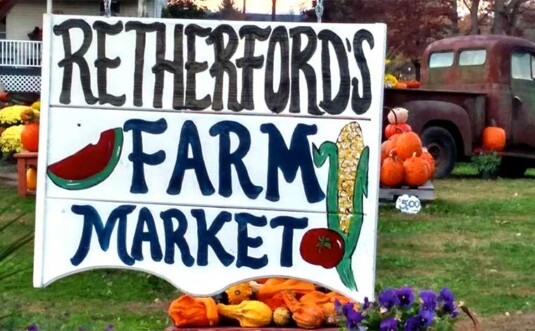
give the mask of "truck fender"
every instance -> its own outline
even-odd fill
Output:
[[[469,115],[465,109],[455,104],[447,102],[427,100],[428,101],[409,101],[400,106],[409,110],[409,114],[408,123],[414,132],[421,134],[424,129],[434,125],[443,127],[449,131],[454,137],[458,137],[461,141],[456,143],[462,143],[463,148],[462,152],[468,157],[471,153],[472,148],[471,121]],[[458,132],[452,132],[454,128]]]

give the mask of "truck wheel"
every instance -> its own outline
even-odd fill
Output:
[[[499,169],[499,176],[506,178],[518,178],[522,177],[527,169],[527,165],[521,160],[513,158],[504,157],[501,162]]]
[[[424,130],[421,136],[423,146],[427,148],[430,154],[434,157],[436,168],[434,178],[444,178],[450,175],[454,167],[457,155],[457,150],[454,138],[453,137],[450,132],[443,128],[439,127],[429,127]]]

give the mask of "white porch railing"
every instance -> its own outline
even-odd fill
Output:
[[[0,66],[17,67],[41,67],[42,47],[42,42],[38,41],[30,41],[8,40],[0,40]]]

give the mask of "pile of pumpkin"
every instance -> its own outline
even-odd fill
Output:
[[[381,150],[381,159],[380,182],[383,187],[389,187],[393,188],[400,187],[404,185],[411,187],[418,187],[423,185],[433,177],[435,170],[435,162],[433,157],[423,146],[420,138],[411,128],[407,123],[408,115],[408,110],[404,108],[398,107],[390,109],[387,116],[388,124],[385,128],[384,133],[387,139],[382,143]]]
[[[326,326],[335,326],[338,320],[335,304],[336,300],[342,304],[352,302],[347,297],[335,292],[323,290],[311,283],[295,279],[277,278],[271,278],[247,282],[232,286],[220,295],[213,297],[195,297],[185,294],[181,296],[170,304],[168,312],[176,328],[195,327],[211,327],[219,325],[229,326],[236,325],[249,328],[254,327],[258,328],[271,326],[284,327],[296,327],[308,329],[314,329]]]

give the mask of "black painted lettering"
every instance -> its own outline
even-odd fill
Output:
[[[196,99],[196,75],[201,72],[205,71],[208,67],[207,61],[201,62],[196,62],[196,37],[206,37],[210,34],[211,28],[203,28],[200,26],[195,24],[191,24],[186,27],[185,32],[187,39],[187,61],[185,66],[186,70],[186,97],[185,108],[192,110],[202,110],[211,106],[211,99],[210,95],[206,95],[201,99]]]
[[[54,34],[62,37],[65,57],[57,63],[59,67],[64,68],[63,75],[62,88],[59,101],[63,104],[70,104],[71,99],[73,64],[76,63],[80,71],[80,79],[86,103],[91,105],[95,104],[98,100],[93,94],[91,88],[91,77],[88,64],[84,56],[91,45],[92,39],[92,32],[91,27],[88,23],[81,19],[69,19],[58,25],[54,26],[53,30]],[[82,30],[83,36],[82,44],[76,52],[72,52],[70,31],[75,28]]]
[[[239,33],[241,39],[244,39],[244,57],[236,59],[236,64],[238,68],[242,68],[242,79],[241,106],[247,110],[254,110],[254,97],[253,93],[254,77],[254,69],[258,69],[262,68],[264,61],[264,55],[256,56],[254,55],[255,49],[255,41],[266,41],[271,32],[271,26],[263,29],[253,25],[246,25],[240,28]]]
[[[124,105],[126,99],[125,95],[117,96],[112,95],[107,92],[107,69],[111,69],[119,67],[121,63],[120,56],[112,59],[106,57],[106,35],[116,35],[123,31],[123,24],[121,20],[114,24],[109,24],[102,21],[95,21],[93,27],[97,32],[97,58],[95,61],[95,66],[97,69],[97,81],[99,104],[104,104],[108,103],[114,106],[120,106]]]
[[[290,29],[290,36],[292,40],[291,77],[291,85],[290,108],[290,113],[300,113],[300,76],[299,72],[302,71],[305,77],[308,92],[308,113],[314,115],[321,115],[324,113],[318,108],[316,99],[317,93],[316,73],[314,69],[308,62],[313,55],[317,47],[317,36],[312,28],[303,26]],[[308,42],[303,50],[301,50],[302,35],[307,36]]]

